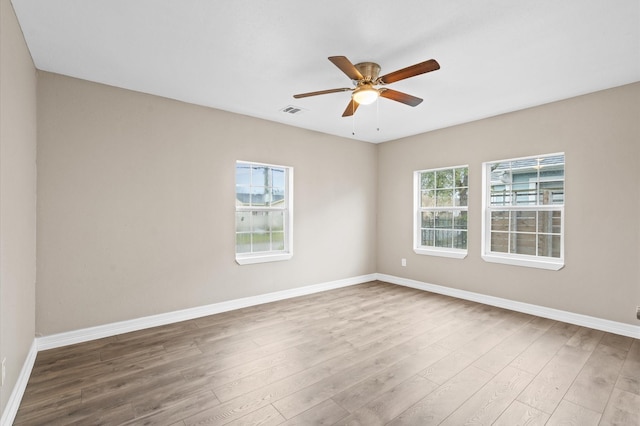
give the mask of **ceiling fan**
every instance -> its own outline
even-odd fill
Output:
[[[312,96],[348,91],[352,91],[352,97],[342,116],[352,116],[355,112],[359,105],[371,104],[379,97],[390,99],[414,107],[421,103],[423,99],[401,92],[383,87],[375,87],[392,83],[432,71],[438,70],[440,66],[434,58],[381,76],[379,74],[381,68],[378,64],[371,62],[364,62],[353,65],[346,56],[333,56],[328,59],[350,78],[355,86],[354,88],[340,88],[297,94],[293,97],[297,99]]]

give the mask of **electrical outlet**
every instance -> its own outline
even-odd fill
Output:
[[[401,265],[404,267],[408,266],[407,265],[406,259],[404,258],[402,258],[401,261]]]
[[[5,381],[6,373],[6,357],[2,359],[1,368],[1,382],[0,386],[3,386]]]

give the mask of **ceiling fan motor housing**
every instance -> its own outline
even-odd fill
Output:
[[[355,67],[360,73],[363,77],[363,81],[354,80],[354,83],[357,84],[361,82],[366,83],[375,82],[379,75],[381,68],[377,63],[369,62],[363,62],[354,65]]]

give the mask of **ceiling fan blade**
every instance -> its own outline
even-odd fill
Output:
[[[331,62],[335,65],[352,80],[361,80],[365,78],[362,75],[350,61],[344,56],[333,56],[328,58]]]
[[[379,90],[380,96],[389,99],[406,104],[407,105],[414,107],[420,104],[423,100],[423,99],[401,92],[390,89],[383,88]]]
[[[351,99],[348,104],[342,116],[343,117],[352,116],[355,112],[359,106],[359,103],[352,99]]]
[[[318,91],[299,94],[294,95],[293,97],[297,99],[307,97],[326,94],[348,91],[354,90],[350,88],[339,88],[337,89],[333,89]]]
[[[441,67],[435,59],[431,59],[396,71],[387,74],[379,78],[378,82],[382,84],[388,84],[418,75],[437,70]]]

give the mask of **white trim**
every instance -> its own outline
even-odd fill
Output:
[[[38,350],[36,339],[34,339],[31,346],[19,375],[0,419],[0,426],[9,426],[13,424],[29,380],[36,358]]]
[[[490,253],[488,254],[481,254],[482,259],[487,262],[505,264],[517,266],[530,267],[556,271],[562,269],[564,266],[564,261],[560,260],[556,261],[552,258],[535,257],[527,258],[523,255],[520,256],[511,254],[511,255],[506,254],[502,256],[494,253]]]
[[[640,339],[640,326],[613,321],[541,306],[501,298],[433,284],[426,283],[414,280],[383,274],[377,274],[377,279],[381,281],[454,297],[524,313],[590,328],[625,336]]]
[[[244,265],[262,263],[280,261],[288,260],[292,258],[294,254],[287,252],[274,254],[273,252],[268,252],[268,254],[258,254],[240,255],[236,254],[236,262],[240,265]]]
[[[427,255],[445,257],[458,259],[462,259],[467,258],[468,250],[460,249],[444,248],[440,248],[428,247],[423,246],[414,248],[414,253],[421,255]]]
[[[270,293],[238,299],[145,317],[51,335],[37,338],[37,350],[45,350],[88,341],[144,329],[197,318],[266,303],[320,292],[363,283],[376,280],[376,273],[349,278]]]

